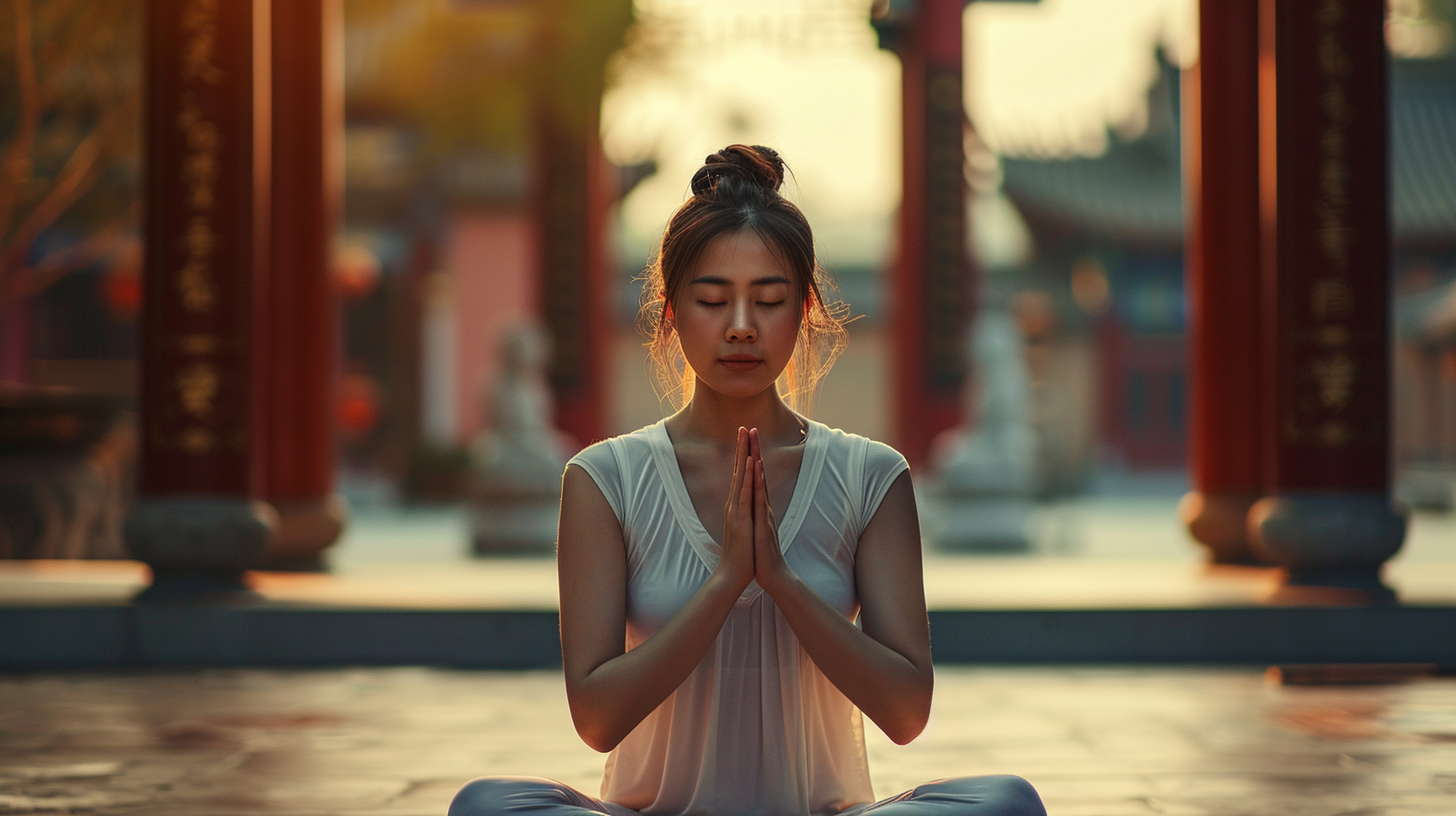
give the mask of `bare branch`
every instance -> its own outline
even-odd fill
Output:
[[[22,222],[13,235],[9,245],[0,256],[0,270],[13,270],[24,264],[24,257],[39,234],[85,193],[94,179],[104,134],[99,128],[79,143],[61,170],[55,183],[42,199]]]
[[[38,263],[18,275],[12,296],[22,298],[33,296],[68,274],[114,256],[126,246],[138,221],[139,205],[133,205],[126,213],[101,229],[94,232],[81,242],[50,253]]]
[[[8,230],[20,190],[30,182],[32,155],[41,112],[33,51],[33,23],[30,0],[12,0],[15,28],[16,79],[19,99],[18,121],[15,133],[5,149],[3,163],[4,183],[0,183],[0,241]],[[3,282],[4,269],[0,267],[0,282]]]

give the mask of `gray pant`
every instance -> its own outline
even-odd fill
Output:
[[[1046,812],[1035,789],[1022,778],[1008,774],[938,780],[859,809],[856,815],[891,816],[1045,816]],[[468,782],[456,795],[449,808],[449,816],[639,816],[638,812],[622,805],[589,797],[555,780],[527,777],[485,777]]]

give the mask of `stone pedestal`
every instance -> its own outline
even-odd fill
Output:
[[[1394,600],[1394,594],[1381,580],[1381,566],[1401,548],[1407,529],[1407,513],[1382,493],[1290,494],[1262,499],[1251,508],[1248,520],[1251,537],[1268,558],[1287,567],[1287,580],[1273,600],[1377,602]]]
[[[1267,554],[1253,548],[1248,533],[1248,516],[1250,509],[1261,497],[1256,493],[1244,493],[1191,491],[1178,502],[1177,513],[1194,539],[1208,549],[1210,561],[1215,564],[1256,564],[1267,563]]]
[[[349,519],[349,507],[343,496],[333,493],[321,498],[285,499],[273,499],[270,503],[277,515],[277,523],[270,544],[255,566],[259,569],[286,571],[316,571],[324,569],[323,551],[340,537]]]
[[[498,494],[473,498],[470,508],[472,531],[472,550],[477,555],[552,555],[555,551],[560,505],[559,491],[541,495],[510,495]]]
[[[243,579],[243,571],[256,562],[263,553],[277,524],[277,513],[265,502],[205,496],[177,496],[164,499],[144,499],[137,502],[125,524],[125,537],[130,554],[152,567],[153,583],[135,599],[139,602],[222,602],[249,601],[258,599]]]

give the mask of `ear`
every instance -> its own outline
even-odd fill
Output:
[[[668,330],[675,332],[676,330],[675,314],[670,303],[664,303],[663,310],[662,325]]]

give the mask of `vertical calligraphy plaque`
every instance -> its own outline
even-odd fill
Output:
[[[1286,580],[1274,598],[1284,602],[1382,602],[1395,596],[1381,580],[1382,564],[1400,549],[1407,520],[1390,498],[1389,381],[1389,305],[1384,19],[1383,0],[1260,0],[1259,120],[1260,124],[1260,197],[1265,359],[1265,496],[1250,509],[1248,519],[1256,547],[1287,567]]]
[[[964,151],[965,118],[962,87],[962,0],[922,0],[896,40],[902,63],[903,188],[899,220],[899,241],[890,294],[893,325],[896,441],[902,452],[915,463],[927,460],[934,437],[962,421],[961,391],[965,364],[962,351],[975,288],[966,246]]]
[[[1326,491],[1389,491],[1389,274],[1386,163],[1386,59],[1383,36],[1384,4],[1379,0],[1262,0],[1260,10],[1260,169],[1266,345],[1266,431],[1269,447],[1264,476],[1269,492]]]
[[[145,497],[191,494],[245,497],[259,494],[261,466],[258,305],[267,250],[269,133],[268,0],[148,0],[146,16],[146,252],[142,314],[141,492]]]

